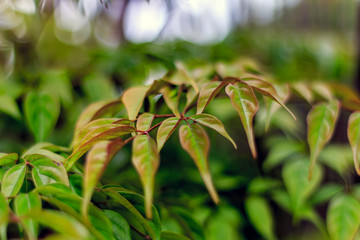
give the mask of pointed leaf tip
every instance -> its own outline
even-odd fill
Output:
[[[307,138],[310,149],[310,166],[308,178],[311,179],[313,169],[315,165],[318,155],[327,142],[331,139],[339,113],[340,108],[340,104],[336,99],[328,103],[321,103],[314,106],[309,113],[307,117],[308,130],[308,134]]]
[[[256,146],[255,143],[253,129],[253,120],[259,106],[257,99],[251,87],[243,82],[238,82],[231,84],[227,85],[225,89],[226,93],[229,97],[234,108],[237,112],[244,127],[247,136],[248,142],[253,158],[257,158]]]
[[[233,145],[236,150],[237,148],[237,146],[233,139],[231,138],[225,129],[224,125],[223,124],[219,119],[212,115],[208,114],[197,114],[199,115],[194,115],[189,118],[200,124],[210,128],[216,131],[222,135],[230,141]]]
[[[143,185],[145,196],[145,206],[146,214],[147,218],[152,219],[152,212],[153,192],[155,181],[155,175],[159,165],[160,161],[155,140],[154,140],[148,135],[137,135],[133,141],[132,150],[132,162],[138,173],[141,179]]]
[[[219,200],[218,195],[214,186],[212,180],[209,169],[208,160],[208,155],[210,144],[208,137],[204,129],[194,122],[193,124],[189,125],[182,125],[179,130],[179,134],[180,142],[182,147],[191,157],[195,163],[206,186],[214,202],[218,204]]]

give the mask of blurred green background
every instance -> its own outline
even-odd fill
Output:
[[[95,101],[116,99],[129,86],[147,84],[164,76],[168,71],[175,70],[180,62],[189,69],[204,68],[213,68],[222,64],[240,60],[251,69],[279,82],[326,81],[341,83],[352,87],[356,86],[357,54],[358,41],[356,32],[358,3],[354,0],[213,0],[133,0],[102,0],[0,0],[0,152],[22,152],[37,141],[46,141],[69,147],[77,117],[86,106]],[[281,111],[274,120],[270,132],[264,133],[261,123],[261,111],[256,119],[257,139],[259,157],[255,162],[250,156],[242,127],[227,102],[219,98],[207,109],[223,121],[240,147],[236,151],[220,137],[209,131],[212,147],[210,154],[211,171],[222,201],[217,207],[210,200],[199,175],[190,158],[179,147],[178,136],[173,136],[162,153],[155,194],[155,201],[162,210],[164,229],[184,231],[171,217],[180,215],[187,223],[187,230],[194,239],[263,239],[326,239],[323,234],[328,202],[333,195],[345,189],[360,199],[360,185],[353,169],[350,148],[344,146],[345,140],[341,131],[345,131],[344,120],[340,118],[333,144],[327,147],[321,157],[321,187],[312,189],[300,214],[286,207],[287,191],[292,182],[286,173],[303,167],[298,160],[307,156],[305,117],[310,105],[294,99],[288,104],[300,119],[295,125]],[[58,112],[43,139],[34,139],[30,125],[25,119],[25,102],[31,93],[48,100]],[[103,178],[103,183],[118,183],[128,188],[141,192],[141,185],[130,161],[130,149],[124,149],[113,160]],[[261,220],[266,227],[261,230]]]

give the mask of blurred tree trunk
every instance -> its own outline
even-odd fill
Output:
[[[119,10],[120,15],[117,28],[118,29],[119,39],[121,43],[126,43],[127,41],[124,30],[125,23],[124,25],[125,16],[128,6],[130,2],[130,0],[123,0],[122,4],[120,5],[121,7],[120,12]]]

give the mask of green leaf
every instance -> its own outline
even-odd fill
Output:
[[[65,158],[61,155],[57,154],[45,149],[40,149],[36,151],[34,151],[36,152],[29,155],[25,158],[27,161],[31,162],[37,159],[42,158],[50,158],[50,159],[62,164],[65,160]]]
[[[69,181],[70,187],[77,195],[82,196],[83,196],[83,176],[76,174],[71,174],[73,175],[69,175]]]
[[[295,141],[294,140],[284,139],[284,140],[277,143],[271,143],[271,146],[268,154],[263,165],[264,170],[269,171],[283,162],[287,160],[292,158],[292,157],[302,153],[303,152],[305,148],[304,143]]]
[[[310,149],[310,154],[311,164],[309,172],[309,179],[311,178],[313,169],[315,165],[317,157],[320,152],[324,146],[330,139],[332,136],[337,119],[339,114],[339,110],[340,106],[338,100],[333,101],[328,103],[322,103],[317,105],[312,108],[307,117],[308,131],[308,142]]]
[[[82,84],[82,89],[83,87],[84,91],[91,101],[108,100],[110,100],[116,98],[115,86],[113,84],[108,78],[94,74],[86,77]]]
[[[204,129],[196,124],[194,123],[190,125],[182,125],[179,130],[180,143],[182,147],[191,157],[195,163],[206,186],[214,202],[218,204],[219,200],[218,195],[214,186],[212,180],[209,169],[208,162],[208,155],[210,144],[208,137]]]
[[[65,240],[63,239],[70,240],[78,240],[77,238],[68,236],[68,235],[57,234],[53,234],[49,236],[48,235],[45,239],[44,237],[44,240]]]
[[[112,224],[112,227],[115,239],[118,240],[131,240],[130,227],[128,223],[124,217],[118,213],[114,211],[110,210],[105,210],[104,212],[106,215],[110,220]]]
[[[9,217],[10,210],[8,204],[8,202],[5,196],[1,193],[0,194],[0,238],[6,240],[7,238],[7,228]]]
[[[222,122],[214,116],[209,114],[197,114],[199,115],[194,115],[189,118],[193,120],[196,122],[212,129],[216,131],[222,135],[230,141],[233,145],[236,150],[237,148],[237,147],[235,143],[231,137],[229,135],[225,129],[225,128]]]
[[[136,87],[130,88],[125,91],[122,96],[122,100],[128,113],[128,116],[130,120],[135,120],[139,111],[140,111],[142,105],[146,95],[149,88],[150,87],[141,86]]]
[[[56,71],[52,70],[47,72],[41,76],[41,84],[40,89],[42,90],[58,96],[61,101],[63,106],[67,107],[71,106],[72,102],[73,102],[72,91],[72,87],[71,82],[68,75],[65,71]]]
[[[53,183],[62,183],[66,185],[69,185],[68,176],[65,167],[60,163],[49,158],[45,157],[43,158],[39,158],[31,162],[32,166],[33,166],[32,173],[33,180],[36,186],[37,187],[48,184]]]
[[[172,84],[177,85],[182,85],[182,84],[186,85],[190,85],[194,88],[196,92],[200,92],[199,91],[197,84],[191,76],[189,76],[188,71],[184,65],[182,63],[178,62],[176,64],[177,70],[169,77],[171,78],[164,78],[164,80]]]
[[[179,98],[178,90],[175,88],[176,89],[172,89],[168,86],[164,86],[161,90],[160,88],[160,93],[162,93],[166,104],[168,106],[175,116],[179,117],[180,115],[178,108]]]
[[[245,204],[245,209],[249,217],[250,221],[256,230],[266,239],[276,239],[273,229],[274,229],[273,214],[269,205],[267,201],[260,197],[255,196],[251,196],[246,199]]]
[[[356,171],[359,176],[360,174],[359,160],[360,154],[360,112],[355,112],[350,115],[348,122],[348,127],[347,132],[348,138],[353,154],[353,158]]]
[[[269,129],[272,117],[276,112],[280,109],[281,105],[271,99],[267,98],[264,99],[267,107],[265,125],[265,131],[267,131]],[[274,89],[275,88],[279,98],[281,101],[281,102],[285,103],[287,101],[290,96],[290,91],[288,85],[284,84],[282,85],[273,85]]]
[[[344,187],[338,184],[326,184],[328,185],[321,186],[321,188],[317,191],[314,194],[309,201],[310,201],[311,205],[316,205],[328,202],[331,198],[344,189]]]
[[[177,221],[182,225],[185,232],[191,239],[201,240],[205,240],[204,228],[201,226],[199,222],[195,219],[194,212],[187,211],[186,209],[177,207],[172,207],[170,210],[172,214],[173,215],[174,215]]]
[[[185,236],[178,233],[167,231],[162,231],[161,234],[161,240],[190,240],[189,238]]]
[[[257,156],[253,130],[253,119],[259,107],[258,102],[252,88],[248,85],[242,82],[238,82],[228,85],[225,89],[227,94],[230,98],[233,106],[237,112],[239,116],[244,127],[252,154],[255,159]]]
[[[18,159],[18,154],[16,153],[12,153],[8,154],[4,153],[0,153],[0,166],[3,166],[11,163],[15,163]]]
[[[23,163],[24,164],[19,164],[12,167],[6,172],[3,178],[1,186],[1,191],[4,195],[6,197],[11,197],[16,195],[20,190],[22,185],[25,178],[26,170],[27,166]]]
[[[330,101],[334,99],[334,98],[331,87],[325,83],[321,82],[314,82],[316,83],[312,83],[311,88],[313,91],[326,100]]]
[[[202,87],[200,91],[198,100],[197,105],[197,114],[199,114],[203,112],[206,107],[211,101],[211,100],[215,98],[215,97],[223,88],[227,83],[225,82],[214,81],[212,82],[211,82]]]
[[[73,144],[72,144],[74,149],[78,148],[82,142],[87,141],[83,138],[88,137],[85,139],[88,139],[94,136],[100,132],[105,130],[109,128],[120,126],[129,126],[132,121],[126,120],[128,119],[114,118],[101,118],[103,119],[99,119],[91,121],[85,125],[79,130],[78,134],[74,137]],[[89,132],[92,132],[92,135],[88,135]],[[92,131],[96,129],[99,129],[95,131]],[[99,128],[102,127],[104,128]]]
[[[150,128],[152,123],[154,119],[154,115],[150,113],[142,113],[144,114],[140,115],[137,121],[136,126],[137,130],[142,131],[146,131]]]
[[[35,92],[33,91],[28,94],[25,100],[24,106],[25,112],[25,116],[30,129],[35,136],[36,142],[43,142],[47,137],[55,126],[57,120],[59,115],[60,109],[60,105],[55,97],[45,92]]]
[[[132,204],[124,197],[112,189],[110,188],[106,188],[101,191],[111,198],[108,202],[108,204],[116,209],[116,211],[120,213],[128,221],[132,228],[141,233],[148,236],[152,239],[156,239],[156,235],[154,230],[150,224],[150,220],[144,218],[137,208]],[[152,213],[156,212],[156,208],[153,206]],[[142,205],[143,207],[143,202]]]
[[[189,88],[187,91],[186,96],[185,113],[186,111],[195,101],[197,96],[198,96],[198,92],[193,88]]]
[[[21,114],[18,106],[15,100],[12,98],[8,96],[4,95],[0,95],[0,112],[3,112],[8,115],[16,119],[20,119],[21,118]]]
[[[70,156],[66,160],[64,164],[68,171],[76,161],[84,154],[95,144],[100,141],[120,138],[122,136],[134,132],[135,130],[133,127],[114,124],[107,125],[95,128],[88,133],[81,141],[78,148],[74,150]]]
[[[124,145],[124,141],[120,139],[113,141],[103,141],[96,144],[89,152],[86,158],[86,162],[85,167],[83,185],[83,206],[82,210],[85,217],[88,210],[88,205],[90,201],[93,191],[100,179],[107,166],[110,161],[114,156]]]
[[[37,193],[33,192],[28,193],[30,194],[20,194],[15,198],[14,205],[15,214],[21,219],[22,223],[26,226],[25,229],[26,230],[28,234],[30,239],[36,239],[38,235],[39,229],[38,221],[37,220],[27,219],[25,216],[34,210],[40,211],[42,207],[42,205],[40,197]]]
[[[28,214],[28,218],[38,221],[42,225],[43,225],[66,236],[73,237],[80,239],[88,239],[89,233],[87,229],[79,222],[72,217],[67,214],[58,211],[52,210],[44,210],[40,211],[33,211]]]
[[[287,110],[292,117],[296,120],[296,118],[294,114],[288,109],[282,101],[281,97],[278,94],[276,90],[272,84],[264,80],[258,78],[252,77],[248,77],[250,78],[246,78],[246,79],[244,82],[249,85],[254,89],[263,94],[273,99],[285,109]]]
[[[122,188],[116,190],[120,194],[130,202],[139,212],[142,216],[146,216],[146,209],[144,208],[146,199],[142,196],[139,194],[129,190]],[[153,230],[155,236],[154,239],[160,239],[161,229],[161,222],[158,210],[157,209],[153,204],[152,207],[152,211],[153,215],[152,219],[145,219],[146,221]],[[130,224],[130,220],[121,212],[120,212],[128,221]]]
[[[328,209],[327,216],[327,226],[329,233],[331,239],[336,240],[347,240],[353,239],[360,225],[360,214],[359,216],[360,208],[360,204],[355,198],[350,195],[345,194],[341,194],[331,200],[330,205]]]
[[[77,195],[67,186],[59,183],[55,183],[39,187],[35,191],[42,195],[42,199],[57,207],[62,211],[67,213],[79,220],[82,221],[84,220],[80,213],[83,199]],[[89,221],[87,221],[87,226],[90,231],[95,235],[96,239],[111,239],[112,235],[112,229],[110,220],[106,216],[102,211],[90,203],[89,211],[87,217]]]
[[[308,83],[302,82],[297,82],[293,84],[292,85],[291,87],[304,99],[309,103],[311,104],[314,100],[314,97],[312,92],[310,88]]]
[[[106,101],[100,101],[91,104],[84,110],[83,110],[78,119],[76,123],[75,131],[74,132],[74,136],[77,136],[82,128],[93,119],[94,115],[102,108],[110,102]]]
[[[272,190],[281,186],[281,182],[279,180],[270,178],[257,177],[252,180],[248,186],[247,190],[249,193],[256,194],[261,194]]]
[[[286,189],[289,194],[291,202],[291,206],[293,214],[295,220],[300,214],[300,210],[309,197],[313,193],[320,183],[322,178],[323,173],[321,167],[315,166],[314,170],[313,177],[310,181],[307,177],[308,161],[307,159],[298,159],[293,161],[288,162],[283,166],[282,175]]]
[[[145,199],[146,216],[151,219],[152,217],[152,209],[153,193],[155,181],[155,175],[159,165],[160,161],[157,149],[156,142],[148,135],[137,135],[133,141],[132,150],[132,162],[136,169],[141,179],[144,189]]]
[[[124,107],[124,105],[121,100],[115,100],[107,102],[95,112],[94,113],[92,118],[91,119],[91,120],[95,120],[100,118],[109,117],[113,117],[117,115]]]
[[[350,173],[349,169],[351,169],[353,164],[353,155],[351,149],[349,145],[330,144],[330,145],[324,147],[324,148],[320,153],[318,159],[318,161],[327,166],[338,173],[341,176],[345,177]]]
[[[34,145],[21,155],[22,158],[27,159],[28,156],[34,154],[39,153],[39,150],[47,150],[53,152],[67,152],[71,150],[69,148],[60,146],[45,142],[41,142],[43,143],[38,143]],[[43,151],[42,154],[44,153]],[[46,155],[45,153],[44,155]]]
[[[158,129],[157,134],[157,143],[158,151],[159,153],[165,143],[176,129],[180,123],[181,121],[180,117],[172,117],[163,121]]]

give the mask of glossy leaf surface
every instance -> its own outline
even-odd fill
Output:
[[[138,86],[140,87],[135,87],[128,89],[123,93],[122,100],[128,113],[128,116],[130,120],[135,120],[139,111],[140,111],[142,105],[147,92],[149,88],[144,86]]]
[[[62,164],[55,161],[49,158],[45,157],[44,158],[40,158],[33,161],[31,163],[33,167],[32,172],[33,181],[37,187],[53,183],[62,183],[66,185],[69,185],[68,176],[65,168]]]
[[[152,211],[151,209],[152,205],[153,193],[155,181],[155,175],[159,165],[160,161],[155,140],[153,140],[150,136],[146,135],[137,135],[133,141],[132,150],[132,162],[136,169],[141,179],[143,185],[145,196],[145,200],[146,214],[148,218],[152,218]]]
[[[203,112],[206,107],[211,101],[223,88],[227,83],[225,82],[213,81],[215,82],[211,82],[202,87],[200,91],[198,100],[197,105],[197,114],[199,114]]]
[[[26,170],[27,168],[25,164],[19,164],[10,168],[5,174],[2,181],[1,186],[1,191],[4,195],[6,197],[14,196],[19,192],[24,181],[25,177]]]
[[[106,215],[110,220],[112,224],[112,227],[115,239],[118,240],[131,240],[130,226],[129,225],[125,218],[118,213],[114,211],[110,210],[105,210],[104,212]]]
[[[312,108],[307,117],[308,130],[308,134],[307,138],[310,149],[310,156],[311,164],[309,172],[309,178],[311,178],[313,169],[315,165],[318,155],[324,146],[330,139],[332,136],[339,113],[340,106],[338,101],[334,100],[334,101],[327,103],[322,103],[317,105]]]
[[[74,150],[70,156],[66,159],[65,165],[67,170],[70,169],[73,164],[84,154],[95,144],[100,141],[114,139],[119,138],[124,135],[134,132],[135,130],[133,127],[129,126],[115,125],[113,124],[110,126],[96,128],[89,132],[82,140],[78,148]]]
[[[83,214],[86,214],[88,209],[88,205],[90,201],[93,191],[100,179],[107,166],[110,161],[119,150],[123,147],[124,143],[122,140],[116,140],[114,141],[103,141],[98,143],[91,149],[87,155],[86,160],[84,175],[83,190],[84,197],[83,204]]]
[[[233,84],[229,84],[225,89],[227,94],[230,98],[234,108],[237,112],[239,116],[244,127],[252,154],[255,159],[257,156],[253,130],[253,120],[259,106],[255,95],[251,87],[244,83],[238,82]]]
[[[41,200],[39,195],[35,192],[31,192],[27,194],[19,194],[15,199],[14,206],[15,214],[20,218],[22,222],[26,227],[25,229],[31,237],[31,238],[36,239],[38,235],[39,227],[38,222],[34,219],[27,219],[26,216],[28,214],[32,211],[40,211],[42,206]]]
[[[296,118],[292,112],[286,107],[281,98],[278,94],[275,88],[271,83],[261,79],[255,78],[249,77],[251,78],[246,79],[244,82],[249,85],[254,89],[267,96],[268,96],[274,100],[279,104],[285,109],[287,110],[292,117],[296,120]]]
[[[165,120],[164,120],[158,129],[157,134],[157,148],[159,153],[165,143],[176,129],[180,123],[181,121],[180,117],[172,117]]]
[[[178,98],[178,93],[177,89],[171,89],[170,87],[166,86],[160,90],[160,93],[162,93],[166,104],[175,116],[180,116],[180,114],[178,108],[179,99]]]
[[[353,197],[351,195],[341,194],[331,200],[330,205],[328,209],[327,216],[327,226],[331,240],[338,240],[353,239],[360,225],[360,214],[359,216],[360,208],[360,203]]]
[[[237,147],[234,141],[229,135],[225,129],[224,125],[223,124],[219,119],[212,115],[208,114],[197,114],[199,115],[194,115],[189,118],[191,119],[202,125],[203,125],[216,131],[222,135],[230,141],[233,145],[236,150]]]
[[[89,233],[87,229],[79,222],[72,217],[64,213],[52,210],[43,210],[39,211],[33,211],[28,215],[31,219],[38,220],[40,224],[45,226],[67,236],[74,237],[78,239],[86,239],[89,237]]]
[[[179,130],[180,143],[182,147],[191,157],[195,163],[206,186],[214,202],[218,204],[219,200],[218,195],[214,186],[212,180],[209,169],[208,162],[208,155],[210,144],[208,137],[204,129],[197,124],[193,124],[189,125],[182,125]]]
[[[11,163],[15,163],[18,159],[18,154],[16,153],[12,153],[8,154],[4,153],[0,153],[0,166],[3,166]]]
[[[147,131],[151,126],[152,123],[154,119],[154,115],[150,113],[142,113],[144,114],[140,115],[137,121],[136,126],[137,130],[143,131]]]
[[[101,101],[90,104],[86,109],[82,111],[76,123],[75,131],[74,132],[74,136],[77,136],[82,128],[89,122],[92,120],[97,111],[98,111],[108,103],[107,101]]]

